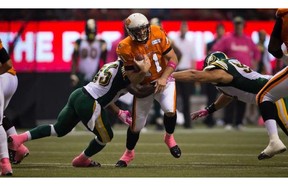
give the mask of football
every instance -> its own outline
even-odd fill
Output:
[[[138,61],[143,61],[144,59],[144,55],[142,54],[136,54],[135,56],[135,60]],[[140,70],[140,69],[136,63],[134,65],[134,70],[135,72],[139,72]]]
[[[144,60],[144,55],[140,54],[137,54],[135,57],[136,62],[137,61],[141,61]]]

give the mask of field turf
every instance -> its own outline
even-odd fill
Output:
[[[176,160],[170,153],[167,147],[163,141],[163,131],[155,131],[154,126],[150,126],[147,132],[142,132],[136,148],[136,154],[135,158],[127,168],[115,168],[114,166],[125,150],[126,126],[116,125],[114,128],[114,139],[106,147],[103,151],[91,158],[101,163],[103,167],[97,168],[76,168],[72,167],[71,162],[73,158],[83,151],[93,137],[91,133],[79,128],[62,138],[52,137],[26,142],[31,154],[22,161],[21,164],[13,165],[13,177],[40,177],[49,178],[53,177],[72,178],[113,178],[162,178],[166,177],[181,178],[262,178],[266,177],[273,178],[288,177],[288,156],[287,152],[277,155],[271,159],[258,161],[257,156],[268,145],[268,136],[264,127],[252,126],[248,126],[241,131],[227,131],[221,127],[217,127],[209,130],[200,124],[192,129],[184,129],[180,126],[176,127],[175,138],[182,151],[182,157]],[[287,145],[287,138],[279,128],[280,137]]]

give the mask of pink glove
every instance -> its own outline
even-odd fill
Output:
[[[200,117],[204,117],[208,115],[209,114],[207,109],[201,109],[203,110],[199,110],[195,112],[191,113],[190,114],[191,119],[194,120],[198,119]]]
[[[133,125],[132,124],[132,118],[130,112],[126,110],[119,110],[118,114],[118,118],[125,124],[129,126]]]

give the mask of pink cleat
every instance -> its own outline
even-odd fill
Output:
[[[164,136],[164,141],[170,150],[170,152],[172,155],[172,156],[176,158],[180,158],[181,154],[181,150],[178,146],[174,138],[173,134],[169,135],[166,132]]]
[[[134,150],[135,149],[131,150],[126,149],[124,153],[120,159],[115,165],[115,167],[127,167],[127,166],[134,158],[135,154]]]
[[[18,164],[21,163],[22,160],[29,155],[29,149],[25,146],[22,144],[21,144],[17,151],[14,153],[14,156],[11,162],[14,164]]]
[[[101,167],[101,164],[92,160],[89,158],[87,158],[83,157],[82,152],[81,154],[73,159],[72,164],[75,167]]]
[[[20,146],[22,143],[20,140],[19,138],[18,140],[18,135],[10,135],[8,138],[8,148],[11,150],[17,151]]]
[[[13,174],[12,168],[8,158],[5,158],[1,159],[1,165],[2,163],[1,168],[1,176],[12,176]]]

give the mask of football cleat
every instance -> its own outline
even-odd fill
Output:
[[[8,137],[8,148],[11,150],[17,151],[20,146],[22,143],[18,140],[17,135],[12,135]]]
[[[169,135],[168,136],[166,132],[165,134],[164,139],[164,141],[168,147],[172,156],[176,158],[180,158],[181,156],[181,150],[178,145],[177,145],[175,140],[173,134]]]
[[[259,156],[258,154],[258,160],[268,159],[273,157],[274,155],[282,153],[286,151],[287,149],[286,147],[280,139],[274,141],[274,140],[269,142],[268,146],[264,149],[265,150],[261,152]]]
[[[115,165],[115,167],[127,167],[127,163],[125,161],[121,160],[119,160]]]
[[[126,149],[124,153],[120,159],[115,165],[115,167],[127,167],[127,166],[134,158],[135,154],[134,149],[131,151]]]
[[[7,157],[7,160],[5,160],[4,159],[4,157],[1,161],[1,176],[12,176],[13,174],[12,168],[10,163]],[[5,162],[4,164],[3,160],[5,161]]]
[[[72,164],[75,167],[101,167],[101,164],[88,158],[86,159],[85,159],[79,156],[82,156],[80,155],[73,159]]]
[[[18,164],[21,163],[22,160],[29,155],[29,151],[27,147],[22,144],[21,144],[17,151],[11,150],[9,148],[9,156],[10,162],[14,164]]]
[[[175,146],[171,148],[170,149],[170,153],[171,153],[173,157],[178,158],[182,157],[181,156],[181,150],[178,146],[177,144],[176,146]]]

